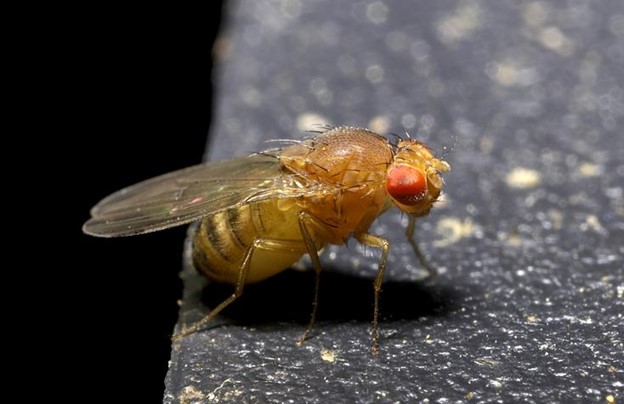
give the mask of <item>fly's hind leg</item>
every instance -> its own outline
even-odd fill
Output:
[[[389,252],[390,244],[386,239],[367,233],[354,234],[354,237],[363,245],[376,248],[380,248],[382,252],[376,277],[374,283],[374,308],[372,328],[373,345],[372,348],[372,355],[376,356],[379,350],[378,332],[379,316],[379,297],[384,276]]]
[[[300,242],[295,241],[271,239],[265,239],[261,238],[255,240],[248,249],[242,262],[240,267],[234,293],[222,302],[203,318],[172,337],[172,340],[175,341],[198,331],[214,318],[226,307],[236,300],[242,294],[246,279],[252,260],[253,254],[257,249],[261,249],[271,251],[292,251],[300,248]]]
[[[408,220],[408,225],[406,229],[406,235],[407,239],[411,246],[415,254],[423,268],[427,271],[429,276],[433,276],[438,275],[438,271],[434,268],[430,266],[420,248],[414,236],[415,224],[416,220],[414,217],[410,216]]]

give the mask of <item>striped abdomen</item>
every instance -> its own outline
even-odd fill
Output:
[[[236,284],[244,257],[256,239],[285,240],[292,241],[291,248],[275,250],[255,249],[245,283],[251,283],[265,279],[289,267],[307,251],[300,233],[297,214],[300,209],[296,204],[286,209],[278,207],[278,199],[245,205],[220,212],[206,217],[201,220],[194,237],[193,259],[196,267],[211,279],[216,281]]]

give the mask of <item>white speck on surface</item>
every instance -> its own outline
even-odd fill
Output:
[[[491,380],[488,382],[488,386],[496,390],[498,390],[502,389],[503,385],[500,381],[496,380]]]
[[[305,131],[316,128],[323,125],[330,125],[330,120],[323,116],[312,112],[306,112],[301,114],[297,117],[296,124],[298,131]]]
[[[583,176],[588,177],[594,177],[600,175],[603,171],[602,167],[596,164],[586,162],[581,164],[578,168],[578,172]]]
[[[336,352],[332,350],[324,349],[322,350],[321,351],[321,359],[326,362],[332,363],[336,361]]]
[[[370,120],[368,124],[368,128],[374,132],[382,134],[388,132],[390,125],[390,118],[386,115],[377,115]]]
[[[442,237],[433,242],[434,247],[445,247],[453,244],[465,238],[478,234],[481,230],[480,226],[474,224],[471,218],[460,219],[455,217],[442,218],[437,224],[436,229],[436,233]]]
[[[201,391],[194,386],[190,385],[184,387],[181,392],[178,398],[181,402],[191,402],[189,403],[199,402],[207,398],[210,400],[210,395],[207,396]]]
[[[378,391],[380,390],[376,391],[375,390],[375,394],[380,398],[384,398],[388,396],[388,392],[386,391]]]
[[[558,230],[562,228],[564,220],[564,216],[563,212],[560,211],[555,209],[550,209],[548,212],[548,217],[550,220],[552,224],[553,229]]]
[[[582,324],[592,324],[594,323],[592,319],[589,317],[584,319],[579,319],[579,323]]]
[[[468,38],[473,35],[475,31],[479,28],[483,19],[483,12],[476,2],[471,2],[462,3],[453,13],[446,16],[437,22],[436,26],[439,39],[444,43],[448,45],[453,45],[460,41]]]
[[[498,62],[491,63],[486,66],[486,74],[497,83],[506,87],[514,86],[525,87],[530,86],[540,81],[540,76],[537,70],[533,68],[523,68],[516,63],[510,60],[497,63]]]
[[[590,230],[595,232],[599,234],[606,235],[607,231],[601,223],[597,216],[593,215],[588,215],[585,220],[585,222],[580,225],[581,231],[586,231]]]
[[[506,184],[511,188],[522,189],[526,189],[533,188],[537,186],[541,183],[541,174],[536,170],[521,167],[517,167],[508,173],[505,179]]]
[[[542,29],[539,33],[538,38],[540,43],[546,48],[556,52],[562,56],[570,56],[574,51],[574,44],[558,27],[550,26]]]

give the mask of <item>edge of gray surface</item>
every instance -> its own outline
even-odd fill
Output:
[[[448,158],[454,170],[445,177],[447,199],[418,224],[422,247],[442,275],[425,282],[399,227],[405,225],[397,211],[384,215],[371,230],[389,237],[393,247],[381,304],[381,354],[375,361],[370,358],[371,281],[377,263],[374,256],[356,246],[328,249],[323,256],[322,310],[312,338],[299,348],[293,343],[305,327],[312,288],[308,272],[291,271],[252,289],[246,298],[209,328],[173,345],[171,365],[166,381],[165,402],[222,401],[264,402],[341,400],[362,402],[421,401],[506,401],[549,402],[621,400],[624,387],[624,269],[624,178],[623,93],[624,29],[624,9],[614,0],[593,8],[583,4],[552,5],[544,3],[444,1],[431,5],[354,2],[343,12],[335,12],[327,0],[297,1],[239,2],[229,10],[229,27],[222,38],[232,50],[221,64],[210,158],[219,159],[261,149],[263,139],[297,137],[308,118],[369,127],[384,132],[408,130],[437,149],[456,143]],[[207,295],[225,292],[201,281],[187,262],[183,275],[186,287],[182,318],[200,315]],[[341,305],[340,295],[347,288],[352,299]]]

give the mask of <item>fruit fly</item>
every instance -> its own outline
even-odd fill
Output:
[[[394,205],[408,215],[407,237],[421,263],[428,269],[413,237],[416,217],[427,215],[440,194],[444,182],[439,174],[451,168],[445,161],[435,158],[425,145],[415,140],[398,138],[395,143],[366,129],[343,126],[325,128],[314,136],[281,148],[223,161],[206,163],[159,176],[118,191],[99,202],[91,211],[92,218],[84,224],[83,231],[93,236],[110,237],[137,235],[160,230],[200,220],[193,238],[193,261],[196,268],[212,280],[234,285],[234,293],[202,319],[173,337],[177,339],[196,332],[241,295],[245,285],[266,279],[288,268],[306,253],[310,256],[316,279],[313,307],[309,324],[297,343],[301,344],[308,336],[316,317],[321,266],[318,252],[328,244],[343,245],[351,236],[363,245],[382,250],[374,285],[374,307],[372,329],[374,356],[378,351],[378,301],[391,243],[382,237],[369,233],[368,229],[377,217]]]

